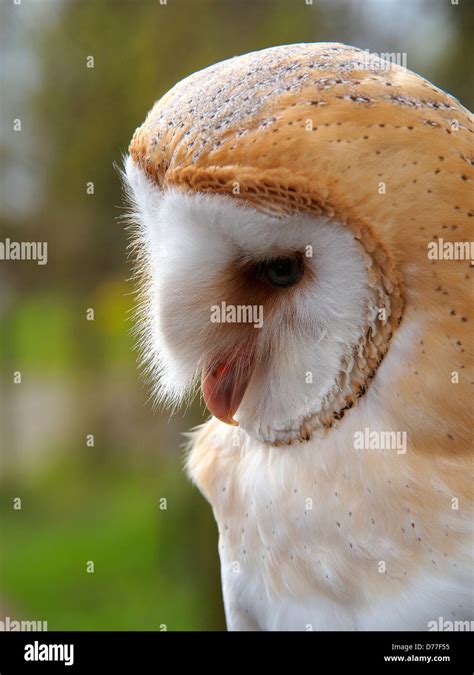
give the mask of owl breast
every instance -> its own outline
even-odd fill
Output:
[[[224,600],[230,630],[428,630],[428,623],[441,617],[469,618],[470,609],[466,605],[470,565],[468,552],[471,528],[466,512],[450,509],[453,490],[434,474],[431,456],[415,451],[412,445],[382,449],[359,448],[355,440],[360,429],[397,429],[398,421],[387,414],[383,392],[389,391],[395,368],[389,363],[382,365],[373,395],[362,399],[356,409],[331,434],[294,446],[270,447],[252,440],[242,430],[211,420],[199,431],[188,459],[188,472],[211,503],[218,526]],[[415,349],[411,328],[402,329],[392,348],[397,362],[409,365],[409,353]]]

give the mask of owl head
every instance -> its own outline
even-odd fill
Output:
[[[322,43],[277,47],[223,61],[183,80],[157,102],[133,137],[124,169],[135,223],[132,245],[141,286],[139,325],[141,350],[157,399],[177,405],[200,386],[208,411],[227,424],[237,424],[254,439],[271,444],[286,444],[329,433],[368,391],[402,319],[409,298],[422,297],[431,269],[426,254],[427,230],[454,216],[452,199],[462,211],[466,203],[465,186],[458,176],[468,171],[460,155],[468,156],[467,111],[454,99],[416,75],[352,47]],[[445,176],[438,182],[435,168],[444,161]]]

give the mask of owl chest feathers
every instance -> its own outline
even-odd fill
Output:
[[[464,507],[453,509],[453,495],[465,494],[459,477],[463,470],[453,466],[452,459],[414,451],[408,442],[408,452],[401,452],[399,442],[392,447],[360,447],[361,430],[381,431],[400,427],[390,416],[381,391],[391,391],[383,386],[361,401],[341,425],[327,436],[291,446],[273,447],[254,441],[241,429],[227,427],[213,418],[198,431],[188,458],[188,473],[211,503],[218,526],[224,600],[229,629],[241,630],[331,630],[398,629],[427,630],[428,622],[439,618],[469,618],[470,610],[466,605],[471,581],[469,546],[472,519]],[[388,367],[381,373],[380,384],[392,375]]]

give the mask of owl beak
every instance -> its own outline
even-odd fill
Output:
[[[250,356],[246,355],[238,357],[220,359],[220,360],[213,359],[211,363],[203,368],[201,382],[201,387],[204,400],[208,409],[214,417],[229,425],[238,426],[238,422],[234,419],[234,415],[239,408],[250,380],[252,360]]]

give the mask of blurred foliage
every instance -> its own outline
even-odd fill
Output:
[[[200,497],[192,488],[184,489],[179,462],[161,466],[159,483],[166,485],[167,510],[160,509],[161,494],[157,489],[157,479],[148,471],[108,462],[98,464],[81,460],[54,465],[27,484],[10,482],[3,486],[0,507],[0,528],[2,532],[3,560],[2,581],[11,594],[16,607],[28,608],[28,617],[48,621],[48,630],[160,630],[160,624],[166,624],[168,630],[216,629],[221,627],[218,595],[219,589],[210,572],[218,573],[214,528],[209,527],[209,514],[199,507]],[[22,510],[12,510],[11,501],[21,493]],[[87,562],[93,560],[95,572],[87,573]],[[12,608],[9,615],[17,616]]]
[[[3,473],[0,496],[1,565],[0,572],[0,612],[15,618],[47,620],[51,629],[158,629],[163,622],[170,629],[218,629],[224,627],[217,555],[216,529],[210,508],[181,471],[181,433],[204,419],[199,404],[171,419],[166,412],[152,412],[146,388],[139,379],[129,321],[133,295],[123,222],[123,200],[118,168],[132,134],[156,99],[178,80],[212,62],[268,46],[305,41],[343,41],[376,51],[409,51],[409,66],[473,106],[472,72],[474,4],[462,1],[456,8],[443,0],[417,0],[418,20],[393,32],[402,7],[386,0],[379,2],[396,13],[381,24],[370,22],[370,0],[315,0],[311,7],[302,0],[169,0],[165,6],[157,0],[24,0],[18,7],[5,0],[0,4],[6,49],[30,51],[38,73],[25,72],[33,81],[23,99],[2,91],[2,106],[11,99],[11,116],[24,119],[23,134],[1,139],[1,164],[28,172],[40,187],[41,198],[30,213],[10,214],[0,222],[1,238],[48,241],[48,265],[1,263],[0,410]],[[431,41],[427,19],[437,12],[445,23],[450,48],[427,64],[422,54]],[[16,83],[26,76],[16,53],[8,62]],[[2,197],[20,205],[32,196],[14,188]],[[13,498],[22,497],[22,511],[12,509]],[[168,498],[168,511],[159,511],[159,498]],[[86,574],[86,561],[94,560],[95,574]],[[22,372],[22,385],[13,384],[13,372]],[[88,448],[84,438],[93,432],[95,445]],[[94,321],[86,321],[87,308],[94,308]],[[89,181],[94,182],[94,195],[85,191]],[[88,56],[94,57],[94,68],[85,67]]]
[[[32,103],[40,119],[46,145],[38,159],[47,173],[42,231],[54,239],[56,246],[55,269],[49,268],[46,273],[62,274],[67,284],[94,286],[105,273],[120,270],[126,273],[125,238],[122,226],[112,219],[120,214],[123,203],[116,164],[120,165],[134,130],[157,98],[184,76],[215,61],[241,52],[264,47],[273,41],[284,42],[297,34],[300,40],[311,40],[312,31],[305,12],[293,11],[284,0],[256,3],[249,0],[241,3],[201,0],[170,2],[162,6],[155,0],[87,1],[77,0],[67,3],[67,8],[45,33],[34,36],[41,59],[43,82]],[[94,195],[86,194],[86,183],[94,181]],[[94,57],[94,68],[86,68],[87,56]]]

